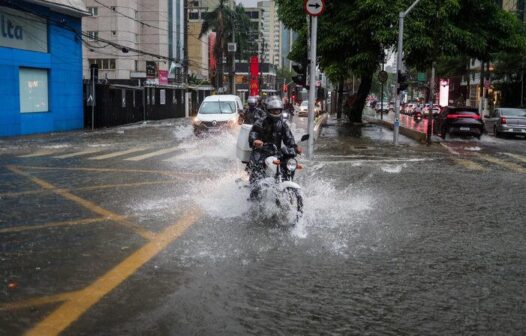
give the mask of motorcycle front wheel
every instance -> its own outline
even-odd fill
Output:
[[[291,225],[295,225],[299,221],[303,214],[303,198],[299,189],[291,188],[289,187],[284,190],[285,201],[287,202],[286,207],[287,224]]]

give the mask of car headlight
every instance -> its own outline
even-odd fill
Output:
[[[297,161],[294,159],[289,159],[286,166],[289,171],[294,172],[296,170],[297,166]]]
[[[193,120],[193,124],[195,125],[199,125],[201,124],[201,120],[199,118],[195,117]]]
[[[233,118],[229,120],[228,121],[228,126],[231,127],[236,125],[237,123],[237,118],[233,117],[235,118]]]

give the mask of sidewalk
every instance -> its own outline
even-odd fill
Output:
[[[416,123],[413,118],[409,116],[400,114],[400,134],[404,135],[421,143],[425,143],[427,139],[428,118],[424,119]],[[381,118],[380,114],[375,112],[372,108],[365,107],[363,117],[365,121],[383,126],[389,129],[394,129],[394,112],[390,112],[386,115],[383,115],[383,120],[379,119]],[[433,134],[432,139],[433,142],[440,142],[440,139]]]

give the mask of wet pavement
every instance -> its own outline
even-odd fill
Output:
[[[195,139],[188,119],[147,123],[91,132],[75,132],[0,140],[0,274],[3,281],[0,296],[0,335],[450,335],[522,335],[526,329],[526,248],[525,207],[526,141],[522,139],[453,139],[427,147],[401,136],[401,146],[392,146],[392,132],[374,125],[352,126],[330,119],[316,144],[314,160],[299,159],[304,166],[296,181],[304,188],[305,214],[295,227],[279,226],[279,211],[269,199],[261,204],[248,203],[244,168],[235,158],[236,132]],[[306,132],[306,118],[296,118],[292,127],[297,137]]]

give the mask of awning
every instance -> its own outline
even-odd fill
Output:
[[[76,17],[89,16],[90,14],[87,10],[83,0],[22,0],[28,3],[31,3],[47,7],[54,11]]]

